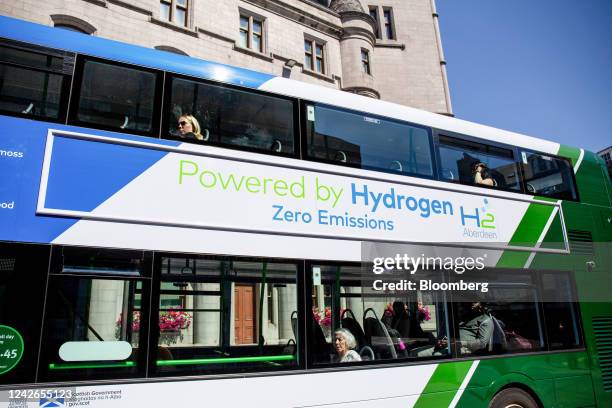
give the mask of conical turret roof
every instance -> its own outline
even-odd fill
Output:
[[[357,12],[364,13],[364,9],[363,9],[361,4],[360,4],[359,0],[331,0],[329,7],[334,11],[338,13],[351,12]]]

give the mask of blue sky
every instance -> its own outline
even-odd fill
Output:
[[[456,117],[596,151],[612,145],[612,0],[436,0],[447,67],[453,108]]]

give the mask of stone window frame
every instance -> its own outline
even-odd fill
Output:
[[[190,28],[192,27],[192,19],[193,11],[192,13],[193,4],[193,0],[159,0],[159,18],[162,22],[173,24],[179,27]],[[185,20],[184,24],[177,23],[175,19],[177,9],[182,9],[185,13]],[[162,5],[166,5],[169,9],[169,19],[165,19],[161,13],[161,9]],[[185,5],[181,4],[182,1],[184,1]]]
[[[77,17],[72,16],[63,14],[54,14],[49,16],[53,20],[54,27],[70,29],[86,34],[90,35],[94,35],[97,31],[96,27],[84,20]]]
[[[163,45],[159,45],[154,47],[157,50],[168,52],[179,55],[188,56],[190,55],[178,48],[171,46]]]
[[[372,75],[372,69],[371,54],[369,50],[364,48],[361,48],[360,53],[360,57],[362,72],[368,75]],[[364,57],[365,54],[365,59]]]
[[[392,7],[382,6],[382,15],[383,19],[381,20],[382,26],[384,29],[384,35],[387,40],[397,40],[397,35],[396,31],[394,13]],[[387,12],[388,14],[388,22],[387,19]]]
[[[329,60],[327,54],[327,41],[321,39],[306,33],[304,35],[304,44],[308,41],[311,45],[311,63],[309,67],[306,61],[306,56],[308,53],[304,49],[304,58],[303,67],[305,71],[311,72],[320,75],[327,76],[328,68],[327,64]],[[321,55],[321,59],[316,57],[316,47],[317,45],[321,47],[322,50]],[[321,60],[322,71],[316,70],[316,63],[317,59]]]
[[[238,39],[236,42],[236,46],[259,54],[266,54],[268,46],[267,23],[267,18],[262,15],[243,8],[239,6],[238,31]],[[261,36],[260,49],[253,48],[253,36],[255,35],[253,30],[254,22],[255,21],[261,22]],[[247,42],[246,47],[241,43],[240,36],[240,32],[244,31],[241,26],[240,22],[243,17],[248,19],[247,36]]]
[[[378,12],[379,7],[377,6],[370,5],[369,7],[368,5],[369,14],[375,22],[375,27],[374,31],[375,37],[378,40],[382,40],[382,37],[380,24],[379,11]]]
[[[375,21],[375,36],[378,41],[388,41],[393,42],[397,41],[397,32],[393,8],[387,6],[369,5],[368,8],[370,17],[372,17]],[[386,21],[386,13],[388,13],[389,18],[389,22]]]

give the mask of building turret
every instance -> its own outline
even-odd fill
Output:
[[[331,0],[329,7],[340,15],[343,31],[340,41],[340,47],[342,66],[342,82],[341,86],[343,90],[378,99],[380,95],[374,86],[374,79],[372,69],[372,59],[375,41],[375,22],[363,9],[358,0]]]

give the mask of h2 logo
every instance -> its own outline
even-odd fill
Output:
[[[466,226],[466,221],[472,220],[475,221],[478,228],[495,229],[495,218],[494,214],[489,211],[489,203],[487,199],[484,199],[484,205],[481,209],[475,208],[473,214],[467,213],[464,210],[463,206],[460,207],[460,211],[462,226]],[[481,219],[480,209],[484,215]]]

